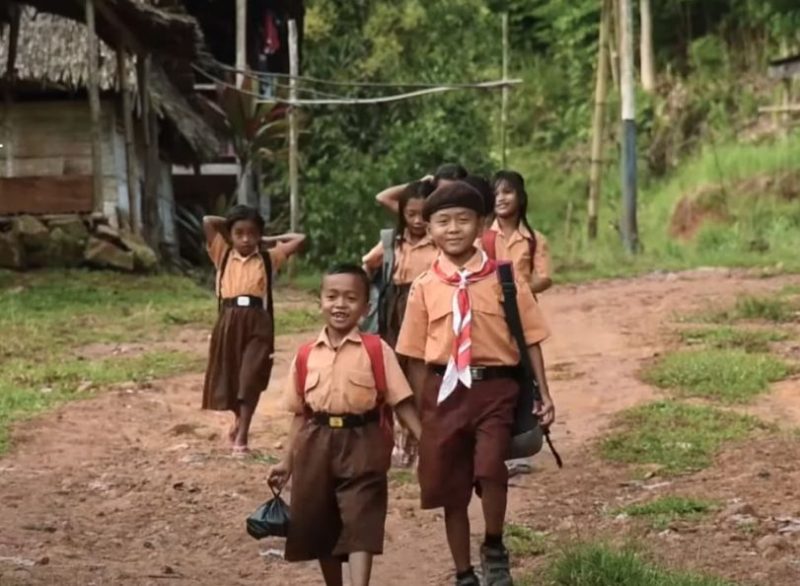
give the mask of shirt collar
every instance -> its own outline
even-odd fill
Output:
[[[533,236],[524,224],[525,223],[520,222],[518,226],[516,231],[512,233],[512,237],[518,233],[521,236],[526,239],[531,239]],[[501,236],[504,236],[503,232],[500,227],[498,219],[495,219],[490,228],[492,230],[496,232]]]
[[[458,267],[447,258],[444,254],[440,252],[438,258],[439,267],[444,274],[449,277],[455,274],[460,268],[464,268],[471,272],[478,272],[481,268],[483,259],[482,252],[476,249],[474,254],[466,263],[464,267]]]
[[[408,229],[406,229],[403,236],[404,241],[409,244],[413,248],[417,248],[425,246],[432,245],[433,242],[429,234],[427,234],[414,244],[411,244],[410,239],[410,235]]]
[[[255,257],[260,257],[261,252],[258,247],[254,252],[249,255],[245,256],[241,255],[235,248],[232,248],[231,255],[232,258],[240,261],[245,262]]]
[[[315,342],[315,346],[325,345],[329,348],[334,349],[329,337],[327,330],[327,327],[323,327]],[[348,341],[354,342],[360,344],[362,343],[359,327],[356,327],[343,338],[343,342]]]

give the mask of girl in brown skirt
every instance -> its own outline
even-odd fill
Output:
[[[434,190],[434,182],[426,180],[410,182],[405,188],[398,201],[398,220],[394,248],[394,264],[391,281],[381,296],[379,308],[379,333],[390,346],[394,348],[400,329],[411,284],[419,275],[429,269],[437,254],[437,250],[427,233],[427,224],[422,218],[422,208],[425,198]],[[401,428],[397,444],[403,449],[398,464],[408,467],[413,464],[416,458],[416,443],[408,431]],[[362,260],[365,268],[370,274],[382,268],[384,253],[383,245],[379,242]]]
[[[233,455],[241,457],[248,453],[248,435],[251,422],[261,394],[267,388],[271,372],[274,347],[274,319],[272,299],[272,277],[289,256],[295,253],[306,237],[300,234],[287,234],[275,237],[264,237],[264,220],[255,209],[245,206],[234,206],[226,217],[206,216],[203,221],[208,253],[216,269],[216,290],[219,308],[219,317],[212,333],[202,401],[202,409],[233,411],[235,419],[228,435],[233,445]],[[271,249],[264,251],[265,246],[273,245]]]

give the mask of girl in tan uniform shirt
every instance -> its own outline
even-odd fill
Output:
[[[233,447],[233,455],[239,457],[248,454],[248,431],[261,393],[267,388],[271,372],[274,343],[274,317],[271,312],[271,291],[273,274],[301,245],[306,236],[299,234],[288,234],[276,237],[264,238],[264,220],[255,209],[245,206],[234,206],[226,217],[206,216],[204,222],[208,253],[217,271],[216,289],[219,302],[219,316],[212,335],[203,392],[202,409],[233,411],[235,419],[229,434]],[[267,252],[262,252],[262,245],[272,242],[276,245]]]

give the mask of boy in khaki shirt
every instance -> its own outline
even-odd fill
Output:
[[[382,554],[388,501],[388,472],[392,447],[392,427],[385,409],[391,405],[402,422],[418,439],[421,427],[409,385],[391,348],[376,336],[371,337],[358,331],[359,322],[368,310],[369,280],[363,269],[354,265],[342,265],[331,270],[322,278],[321,307],[326,325],[315,340],[301,348],[291,365],[285,397],[288,408],[294,414],[287,453],[283,461],[270,470],[269,483],[281,489],[292,475],[290,526],[284,555],[289,562],[318,559],[327,586],[342,586],[342,560],[349,560],[352,586],[369,585],[373,555]],[[378,371],[383,373],[385,389],[379,393]],[[374,364],[376,347],[381,356],[381,365]]]
[[[447,538],[456,568],[457,586],[479,586],[470,558],[470,528],[467,509],[474,486],[480,488],[487,533],[480,553],[486,586],[512,586],[508,554],[502,540],[506,509],[508,476],[505,461],[509,451],[514,413],[519,393],[519,352],[509,331],[501,303],[502,296],[494,262],[473,245],[482,228],[484,202],[480,194],[467,183],[457,182],[438,188],[425,202],[424,212],[432,238],[441,252],[431,269],[414,280],[396,350],[410,359],[409,379],[420,400],[423,431],[419,452],[419,478],[423,509],[444,507]],[[548,390],[539,343],[549,334],[532,292],[518,277],[517,303],[531,360],[543,400],[535,409],[544,428],[554,421],[554,406]]]

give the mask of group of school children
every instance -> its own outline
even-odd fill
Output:
[[[546,239],[527,224],[527,196],[521,175],[510,171],[497,173],[492,184],[456,165],[444,165],[432,176],[384,190],[376,199],[399,216],[390,251],[381,243],[365,255],[361,264],[338,264],[322,277],[320,303],[325,325],[316,338],[299,348],[292,362],[285,390],[286,407],[294,414],[284,459],[269,471],[269,484],[279,491],[291,479],[291,513],[284,557],[289,561],[318,560],[326,586],[343,585],[343,562],[348,562],[352,586],[369,585],[373,556],[382,553],[388,502],[388,472],[392,462],[395,414],[402,425],[401,465],[417,465],[422,509],[443,508],[447,542],[454,562],[456,586],[476,586],[481,583],[471,563],[469,505],[474,490],[481,498],[486,534],[480,550],[481,573],[486,586],[512,586],[508,552],[503,543],[508,483],[507,460],[520,385],[520,353],[507,324],[497,274],[497,263],[512,263],[525,343],[541,397],[534,411],[544,429],[554,423],[555,411],[547,384],[540,344],[549,334],[534,295],[551,286]],[[236,205],[226,218],[206,217],[204,221],[210,256],[216,268],[220,314],[212,335],[202,408],[233,411],[235,418],[229,434],[234,457],[248,454],[248,432],[260,395],[269,382],[274,344],[272,285],[273,274],[304,242],[301,233],[264,237],[264,222],[254,209]],[[379,270],[388,251],[393,257],[391,286],[381,303],[380,336],[359,329],[370,308],[371,275]]]

